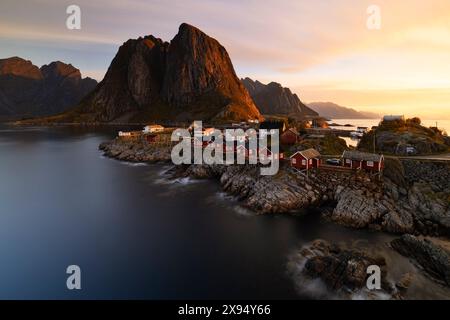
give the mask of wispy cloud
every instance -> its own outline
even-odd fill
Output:
[[[372,92],[393,100],[392,106],[402,108],[400,101],[405,105],[426,101],[423,89],[429,94],[427,105],[434,105],[443,112],[443,98],[450,89],[449,77],[450,69],[450,2],[446,0],[376,0],[382,11],[382,28],[378,31],[370,31],[366,29],[367,7],[375,1],[369,0],[333,0],[312,2],[304,0],[206,0],[118,0],[102,1],[80,0],[28,0],[26,6],[15,0],[2,0],[0,4],[0,46],[8,45],[8,52],[14,51],[23,52],[31,47],[40,48],[30,52],[30,58],[37,54],[41,60],[44,53],[42,43],[46,45],[50,56],[69,47],[71,51],[67,58],[97,77],[101,77],[119,45],[128,39],[151,34],[168,41],[174,36],[180,23],[187,22],[197,26],[220,41],[228,50],[238,72],[242,76],[248,76],[265,81],[277,81],[294,88],[311,100],[333,100],[341,104],[371,106],[376,99]],[[82,8],[82,30],[70,31],[65,28],[66,7],[75,2]],[[382,100],[380,104],[388,106],[390,102]],[[398,92],[395,99],[392,92]],[[417,95],[411,94],[416,89]]]

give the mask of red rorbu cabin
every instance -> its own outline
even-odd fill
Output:
[[[343,155],[342,155],[344,166],[347,167],[358,170],[363,170],[381,172],[384,168],[384,156],[382,155],[362,152],[356,151],[344,151]]]
[[[290,157],[291,162],[291,166],[297,169],[302,170],[308,170],[314,168],[319,168],[320,166],[320,159],[321,155],[317,150],[313,149],[308,149],[306,150],[297,152]]]
[[[292,145],[296,144],[299,140],[299,135],[296,129],[295,128],[291,128],[281,134],[280,138],[281,144],[288,145]]]

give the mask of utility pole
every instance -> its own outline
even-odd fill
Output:
[[[373,153],[376,153],[376,132],[377,131],[373,130]]]

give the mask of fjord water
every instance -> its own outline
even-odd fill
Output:
[[[116,129],[40,128],[0,127],[0,299],[88,299],[111,298],[166,299],[224,298],[229,299],[283,299],[310,298],[314,296],[299,294],[285,270],[289,255],[305,243],[318,238],[337,242],[356,243],[385,252],[396,274],[414,270],[407,261],[388,249],[384,244],[392,238],[384,234],[350,230],[321,221],[316,212],[296,215],[257,216],[241,208],[238,202],[221,193],[219,184],[214,181],[178,181],[170,184],[161,174],[164,170],[163,165],[131,165],[103,157],[98,149],[99,143],[112,138]],[[77,264],[81,269],[81,291],[69,291],[66,287],[66,267]],[[414,297],[425,298],[438,291],[428,280],[422,279],[414,290]]]

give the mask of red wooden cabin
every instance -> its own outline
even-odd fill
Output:
[[[300,170],[308,170],[314,168],[319,168],[320,166],[320,159],[321,155],[317,150],[313,149],[308,149],[306,150],[297,152],[290,157],[291,162],[291,166]]]
[[[344,151],[343,155],[342,155],[344,166],[347,167],[358,170],[363,170],[381,172],[384,168],[384,156],[382,155],[362,152],[356,151]]]

